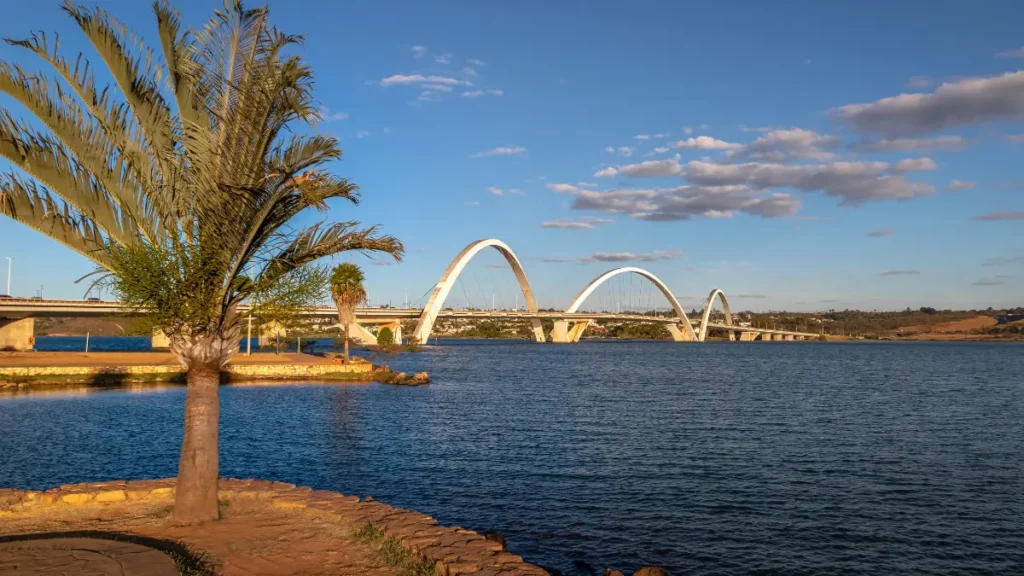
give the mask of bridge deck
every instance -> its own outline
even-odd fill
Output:
[[[0,318],[63,317],[86,317],[130,314],[119,302],[100,300],[55,300],[7,298],[0,300]],[[628,321],[678,324],[678,319],[673,316],[656,316],[632,313],[576,312],[509,310],[465,310],[443,309],[437,314],[440,319],[516,319],[567,320],[572,322],[593,321]],[[357,321],[361,324],[371,324],[386,321],[420,318],[423,310],[414,308],[356,308]],[[818,337],[813,333],[710,323],[708,328],[725,329],[742,332],[810,337]],[[334,306],[320,306],[302,313],[308,317],[336,318],[338,312]],[[700,320],[690,319],[691,325],[700,327]],[[244,313],[249,307],[242,305],[239,312]]]

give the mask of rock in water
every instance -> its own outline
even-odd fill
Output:
[[[604,573],[604,576],[624,576],[624,574],[620,571],[616,570],[606,569]]]
[[[597,571],[594,567],[587,562],[583,560],[574,560],[573,563],[574,567],[589,574],[596,575]]]
[[[497,542],[501,545],[502,551],[506,551],[506,544],[505,539],[502,534],[496,531],[491,530],[484,532],[484,538],[490,541]]]
[[[660,567],[645,566],[634,572],[633,576],[671,576],[669,572],[665,569]]]

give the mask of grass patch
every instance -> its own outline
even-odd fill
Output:
[[[359,541],[370,545],[375,548],[374,556],[377,561],[396,570],[398,576],[434,576],[434,566],[431,562],[421,559],[411,552],[395,537],[386,537],[385,532],[371,522],[355,532],[354,536]]]

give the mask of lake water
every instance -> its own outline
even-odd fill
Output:
[[[647,563],[668,567],[675,574],[1024,574],[1024,346],[1018,344],[956,343],[747,343],[589,342],[566,346],[441,340],[441,345],[399,358],[392,366],[431,372],[433,384],[419,388],[361,385],[230,386],[222,388],[222,473],[227,476],[268,478],[375,498],[432,515],[442,523],[504,533],[510,549],[531,561],[572,574],[588,574],[586,565],[630,570]],[[174,476],[181,435],[184,389],[0,397],[0,486],[43,488],[69,482]],[[92,346],[125,347],[125,339],[94,339]],[[55,347],[52,340],[40,338],[40,347]]]

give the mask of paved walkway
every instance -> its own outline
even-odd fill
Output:
[[[6,352],[0,352],[0,367],[52,367],[75,366],[92,367],[115,366],[176,366],[180,364],[176,357],[169,352],[91,352],[87,355],[83,352]],[[231,365],[299,364],[304,365],[317,364],[338,365],[332,359],[308,354],[286,353],[279,354],[269,353],[257,353],[247,356],[243,352],[235,355],[231,361]]]
[[[73,576],[104,576],[108,575],[139,576],[179,576],[178,571],[172,559],[160,551],[136,544],[109,540],[89,538],[55,538],[48,539],[0,542],[0,573],[9,576],[37,576],[50,575]]]

